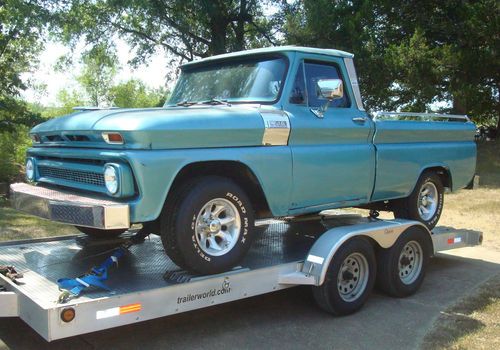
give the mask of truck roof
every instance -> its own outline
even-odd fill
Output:
[[[259,54],[266,54],[289,52],[300,52],[318,54],[332,56],[352,58],[354,55],[350,53],[344,51],[332,49],[324,49],[308,47],[304,47],[298,46],[291,45],[287,46],[269,47],[264,48],[254,49],[241,51],[218,55],[213,56],[189,62],[186,63],[180,66],[184,67],[201,64],[201,63],[210,62],[221,60],[229,58],[247,56]]]

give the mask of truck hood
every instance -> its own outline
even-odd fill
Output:
[[[178,107],[139,109],[115,109],[83,111],[47,121],[33,128],[30,132],[41,135],[42,143],[38,146],[101,147],[117,148],[150,149],[253,146],[262,144],[264,129],[264,123],[258,106],[235,105],[229,106],[200,106],[196,105],[189,107]],[[125,140],[125,145],[107,145],[102,139],[101,132],[112,131],[120,132]]]

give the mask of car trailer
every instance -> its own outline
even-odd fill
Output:
[[[352,313],[360,308],[370,293],[375,283],[388,294],[401,297],[415,292],[422,282],[428,257],[439,251],[482,244],[482,234],[461,231],[453,232],[431,233],[419,222],[404,220],[384,220],[336,213],[319,218],[283,220],[265,220],[258,222],[255,241],[241,265],[225,273],[207,276],[193,276],[179,269],[165,254],[159,237],[153,236],[139,244],[133,245],[110,273],[107,283],[113,292],[92,289],[64,303],[59,302],[60,291],[57,282],[58,278],[81,276],[105,258],[108,253],[128,236],[111,240],[94,240],[85,236],[71,236],[0,243],[0,265],[13,266],[25,276],[16,280],[0,274],[0,317],[19,317],[44,338],[49,341],[134,323],[242,299],[299,285],[312,285],[314,298],[322,308],[337,315]]]

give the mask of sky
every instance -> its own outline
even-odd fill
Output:
[[[29,88],[21,94],[28,102],[38,102],[46,106],[57,106],[57,95],[60,90],[64,88],[75,89],[79,88],[75,78],[79,73],[81,66],[77,63],[70,71],[64,72],[55,72],[54,67],[59,57],[67,54],[71,51],[62,44],[55,42],[48,42],[44,51],[41,53],[39,65],[35,71],[23,74],[22,79],[29,80],[35,85],[46,85],[45,93],[41,94],[36,88]],[[115,45],[122,70],[117,74],[116,83],[134,78],[142,80],[146,85],[152,88],[156,88],[164,86],[171,90],[176,81],[172,81],[166,86],[166,76],[177,68],[171,66],[170,60],[165,51],[160,49],[148,62],[137,69],[133,70],[126,63],[134,57],[133,53],[129,45],[121,39],[115,37]],[[271,3],[264,6],[263,10],[265,16],[271,16],[279,9]],[[85,48],[82,41],[76,48],[73,55],[77,62]],[[288,0],[289,3],[294,1]]]
[[[70,49],[59,43],[55,42],[48,42],[45,48],[39,58],[39,65],[34,71],[23,74],[23,80],[30,80],[33,86],[46,85],[45,93],[40,93],[39,89],[31,87],[24,91],[22,95],[28,102],[37,102],[47,106],[57,106],[57,94],[62,88],[78,89],[78,85],[75,77],[79,74],[81,66],[78,62],[81,54],[85,48],[83,43],[78,45],[73,53],[75,64],[70,70],[63,72],[55,72],[54,67],[58,59],[62,56],[70,53]],[[167,55],[163,50],[159,50],[147,63],[134,70],[128,66],[127,61],[133,58],[133,53],[127,43],[120,39],[116,39],[115,42],[120,65],[122,69],[117,75],[116,79],[116,83],[128,80],[132,78],[141,80],[147,85],[152,88],[157,88],[161,86],[165,86],[166,76],[170,69],[175,69],[175,67],[168,67],[167,59]]]

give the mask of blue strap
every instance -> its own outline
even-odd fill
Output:
[[[118,259],[124,255],[125,251],[123,248],[117,248],[101,265],[92,268],[90,273],[73,279],[67,278],[63,278],[58,280],[59,289],[69,291],[74,296],[79,296],[81,292],[90,287],[96,287],[108,291],[112,290],[104,284],[108,277],[108,269],[118,263]]]

